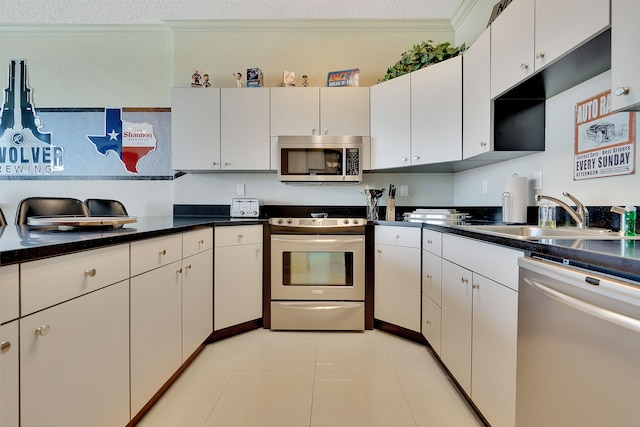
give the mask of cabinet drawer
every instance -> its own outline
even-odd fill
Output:
[[[438,256],[442,256],[442,233],[430,230],[424,229],[422,231],[422,248]]]
[[[375,244],[381,244],[417,248],[421,248],[421,229],[419,228],[396,226],[375,226]]]
[[[262,243],[263,239],[263,234],[262,225],[251,225],[249,226],[224,226],[215,228],[215,247],[233,246],[236,245],[251,244]]]
[[[442,259],[439,257],[427,251],[422,250],[422,291],[429,296],[436,304],[441,305],[442,274]]]
[[[469,269],[474,272],[496,281],[517,291],[518,289],[518,268],[517,259],[524,254],[520,251],[510,249],[492,244],[486,243],[471,239],[447,235],[443,236],[443,258]]]
[[[127,244],[97,249],[84,252],[29,262],[21,264],[21,315],[23,316],[56,304],[104,287],[111,284],[127,279],[129,275],[129,248]]]
[[[172,236],[155,238],[131,243],[131,277],[145,272],[182,259],[182,235],[177,234]]]
[[[19,315],[19,283],[18,264],[6,266],[0,268],[0,324],[4,323],[17,318]]]
[[[213,229],[211,228],[204,229],[187,232],[183,234],[182,248],[183,252],[182,257],[185,258],[213,247]]]

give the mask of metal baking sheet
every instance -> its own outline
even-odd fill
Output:
[[[100,217],[96,216],[92,217],[64,216],[46,217],[36,216],[28,218],[28,225],[35,226],[57,227],[61,230],[86,227],[110,227],[119,228],[126,224],[138,222],[136,217]]]

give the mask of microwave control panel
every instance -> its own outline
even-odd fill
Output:
[[[360,175],[359,154],[359,148],[346,148],[346,162],[345,175]]]

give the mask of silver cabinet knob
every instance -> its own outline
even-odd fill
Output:
[[[407,162],[408,160],[408,158],[404,157],[402,158],[402,162]]]
[[[420,158],[419,154],[418,156],[417,154],[415,157],[414,155],[414,160],[419,160]]]
[[[469,279],[464,277],[461,277],[461,282],[467,284],[469,283]]]
[[[164,250],[159,251],[159,255],[166,255],[167,252],[166,249],[162,249]]]
[[[200,245],[204,244],[204,239],[200,240],[198,242],[199,246]]]
[[[377,249],[377,253],[382,253],[383,251],[381,249]]]
[[[219,163],[215,161],[213,161],[212,164],[213,166],[217,166]]]
[[[544,51],[540,51],[536,53],[535,57],[538,59],[540,59],[544,58],[545,55]]]
[[[472,289],[478,289],[480,288],[479,284],[473,284],[472,287]]]
[[[524,71],[528,70],[529,66],[528,64],[524,63],[522,63],[520,67],[522,71],[523,69]]]
[[[85,271],[84,273],[85,277],[93,277],[95,276],[97,272],[95,268],[91,268],[91,269]]]
[[[176,270],[176,274],[180,274],[184,271],[182,270],[184,269],[180,268]]]
[[[50,325],[44,325],[42,326],[37,328],[35,332],[36,335],[39,336],[46,336],[50,333],[51,327]]]
[[[486,147],[487,145],[487,143],[483,141],[481,141],[480,144],[481,147]]]
[[[615,91],[615,95],[618,96],[627,95],[630,91],[631,90],[627,87],[618,87]]]
[[[328,133],[328,128],[325,128],[324,130],[324,134],[327,135]]]
[[[312,131],[312,135],[316,135],[317,129],[313,128]],[[319,132],[318,133],[319,135]]]
[[[0,354],[4,354],[8,352],[9,351],[11,347],[11,343],[7,341],[0,343]]]
[[[193,265],[189,264],[185,267],[189,270],[193,267],[191,266]]]
[[[432,275],[428,274],[426,275],[427,279],[431,280],[433,277]]]

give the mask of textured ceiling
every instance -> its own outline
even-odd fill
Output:
[[[189,20],[202,19],[206,20],[229,19],[450,19],[462,3],[469,0],[213,0],[18,0],[2,0],[0,11],[0,24],[157,24],[164,20]]]

